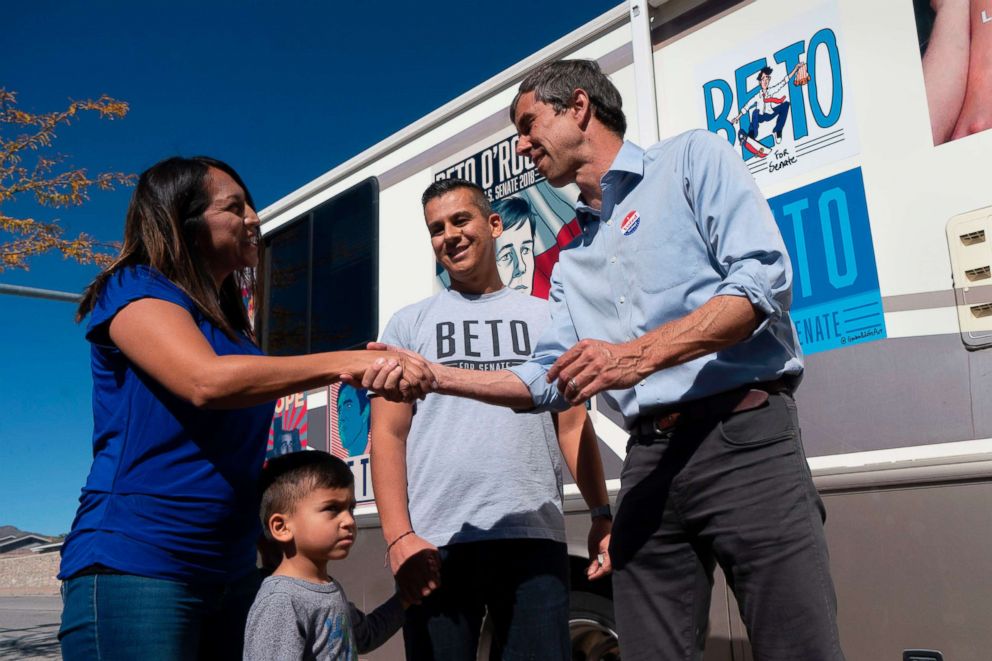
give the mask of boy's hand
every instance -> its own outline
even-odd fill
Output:
[[[396,579],[401,600],[409,604],[420,604],[423,599],[440,586],[440,556],[436,547],[425,540],[415,535],[408,535],[398,541],[389,551],[389,560],[392,573]]]
[[[587,570],[587,579],[596,580],[609,575],[612,571],[612,566],[608,550],[613,522],[609,518],[598,517],[592,520],[588,536],[588,549],[591,562]]]

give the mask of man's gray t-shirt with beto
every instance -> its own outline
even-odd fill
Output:
[[[523,538],[565,541],[562,508],[561,457],[551,414],[514,413],[511,409],[446,395],[431,394],[416,404],[406,447],[409,511],[415,533],[436,546],[486,540]],[[431,361],[465,369],[497,371],[526,362],[550,319],[547,302],[505,288],[490,294],[470,295],[448,290],[398,311],[389,322],[381,341],[415,351]]]

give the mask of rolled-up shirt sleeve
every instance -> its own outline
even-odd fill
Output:
[[[700,232],[709,245],[723,277],[714,294],[746,297],[765,316],[751,336],[758,334],[781,317],[791,306],[792,267],[782,237],[767,202],[740,157],[724,139],[706,131],[694,131],[687,147],[685,190]]]
[[[557,263],[552,272],[549,299],[551,310],[551,321],[537,342],[534,352],[528,361],[520,365],[509,368],[529,389],[535,407],[527,412],[563,411],[571,406],[560,393],[554,383],[547,383],[546,374],[559,356],[578,341],[565,298],[563,285],[559,273],[559,267]]]

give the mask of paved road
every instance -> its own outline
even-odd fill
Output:
[[[60,621],[61,601],[60,596],[27,596],[23,597],[0,597],[0,661],[9,661],[15,659],[61,659],[56,636]]]

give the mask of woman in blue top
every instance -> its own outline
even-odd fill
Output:
[[[335,352],[293,357],[264,357],[258,349],[242,299],[242,287],[254,288],[252,271],[259,259],[259,221],[246,186],[231,167],[212,158],[168,158],[141,174],[127,213],[124,244],[120,256],[86,289],[77,318],[89,317],[86,336],[91,343],[94,418],[93,463],[72,528],[62,547],[63,615],[59,636],[64,659],[240,659],[245,619],[258,584],[254,547],[260,531],[256,485],[263,461],[275,398],[338,381],[359,384],[364,371],[376,360],[395,361],[396,366],[381,386],[390,398],[421,397],[430,387],[430,368],[408,356],[364,351]]]

